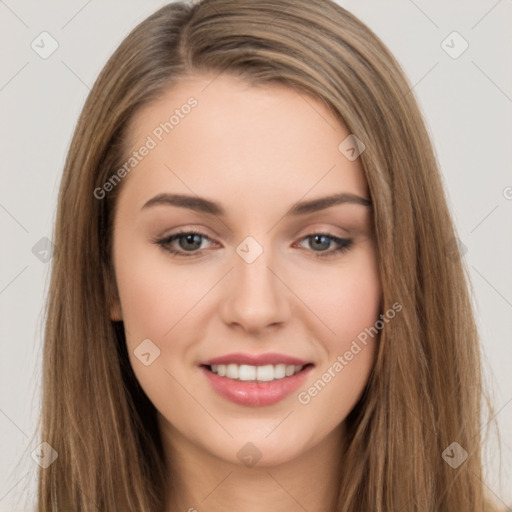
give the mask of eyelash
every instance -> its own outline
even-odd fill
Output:
[[[187,258],[197,256],[200,250],[190,251],[177,250],[171,247],[172,242],[186,235],[199,235],[202,239],[211,240],[208,236],[198,231],[192,230],[188,230],[186,231],[180,231],[164,238],[155,240],[154,242],[167,252],[174,256]],[[328,258],[347,251],[353,246],[353,239],[348,239],[342,238],[323,232],[315,232],[305,236],[300,240],[304,240],[318,236],[323,236],[328,238],[338,244],[338,248],[330,251],[313,251],[318,258]]]

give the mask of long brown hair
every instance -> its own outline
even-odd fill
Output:
[[[482,479],[480,416],[483,398],[478,340],[464,265],[453,246],[456,235],[448,209],[434,152],[410,85],[393,56],[374,33],[350,13],[330,0],[209,0],[196,3],[170,3],[142,22],[127,36],[102,70],[83,108],[66,161],[60,189],[54,239],[56,245],[46,315],[43,370],[42,438],[58,452],[58,459],[39,474],[38,511],[138,510],[163,512],[165,488],[171,481],[166,470],[154,407],[138,384],[127,357],[123,323],[110,321],[109,309],[116,292],[111,256],[112,216],[121,184],[100,200],[94,194],[122,165],[129,151],[125,135],[135,112],[155,100],[184,76],[201,73],[237,75],[252,84],[282,84],[320,99],[347,128],[367,147],[361,156],[373,205],[376,242],[385,311],[398,300],[403,306],[402,313],[382,329],[376,362],[363,396],[347,418],[347,446],[339,478],[339,511],[364,512],[492,510],[485,497]],[[466,461],[454,469],[441,454],[455,442],[468,454]]]

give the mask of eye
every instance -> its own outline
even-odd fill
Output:
[[[155,243],[161,246],[165,250],[173,255],[186,257],[195,256],[198,251],[201,247],[203,238],[204,239],[212,241],[208,236],[200,232],[192,230],[181,231],[159,240],[156,240]],[[179,249],[172,245],[176,240],[178,243]]]
[[[311,247],[318,250],[313,250],[315,257],[322,257],[320,258],[330,257],[346,251],[353,245],[353,239],[346,239],[335,236],[328,233],[313,233],[308,235],[302,239],[310,244]],[[333,250],[328,250],[333,241],[336,246]]]
[[[177,257],[192,257],[200,255],[202,247],[202,241],[207,240],[213,243],[211,239],[203,233],[193,230],[181,231],[164,238],[155,240],[154,243],[160,246],[166,251]],[[301,239],[301,243],[308,242],[315,256],[323,258],[330,257],[348,250],[353,244],[353,240],[341,238],[327,233],[312,233]],[[329,248],[333,242],[336,248],[329,250]],[[179,246],[173,245],[176,241]]]

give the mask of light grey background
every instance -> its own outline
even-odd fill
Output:
[[[31,250],[42,237],[51,237],[59,182],[72,131],[86,96],[102,66],[129,30],[166,2],[155,0],[138,1],[60,0],[40,2],[32,1],[0,0],[0,37],[3,51],[0,69],[0,164],[1,173],[0,206],[1,250],[0,283],[0,511],[26,511],[34,500],[37,465],[30,456],[41,440],[34,436],[40,403],[41,316],[50,265],[39,260]],[[501,458],[492,435],[486,452],[487,484],[498,500],[512,507],[511,471],[512,465],[512,235],[512,58],[512,0],[434,1],[419,0],[369,1],[349,0],[338,2],[367,23],[390,48],[406,72],[421,107],[435,146],[456,224],[474,290],[474,301],[483,342],[485,371],[492,393],[503,442]],[[45,30],[58,42],[58,49],[45,60],[31,48],[31,44]],[[470,47],[456,59],[451,57],[464,43],[453,31],[457,31]]]

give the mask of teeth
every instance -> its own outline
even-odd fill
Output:
[[[287,366],[286,365],[285,374],[287,377],[293,375],[295,371],[295,367],[293,366]]]
[[[238,366],[235,364],[228,364],[226,370],[226,377],[233,379],[237,379],[238,377]]]
[[[227,365],[211,365],[211,371],[220,376],[224,376],[231,379],[246,381],[260,381],[267,382],[280,379],[294,375],[302,370],[304,366],[288,365],[282,364],[272,365],[256,366],[246,365],[229,364]]]
[[[258,374],[258,369],[254,366],[245,365],[241,365],[238,369],[238,374],[235,378],[246,381],[252,380],[256,380],[257,372]],[[235,366],[236,368],[236,365],[232,365]]]
[[[273,367],[274,371],[274,378],[276,379],[280,379],[285,377],[286,375],[286,365],[284,364],[278,364]],[[290,368],[292,367],[291,365]]]

